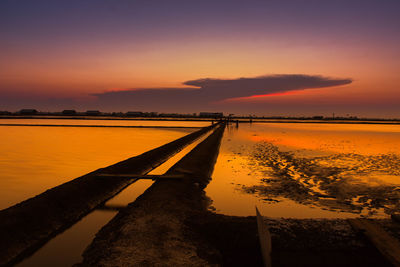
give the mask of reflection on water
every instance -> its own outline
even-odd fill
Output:
[[[342,211],[372,215],[383,212],[390,214],[399,209],[400,191],[400,157],[394,154],[372,155],[367,156],[356,154],[336,154],[329,156],[308,158],[296,157],[293,153],[279,151],[278,147],[270,143],[264,142],[255,146],[254,151],[249,158],[256,163],[252,166],[262,173],[262,184],[242,187],[243,192],[256,194],[270,202],[280,202],[279,197],[290,199],[298,203],[316,205],[334,211]]]
[[[80,262],[82,258],[81,255],[88,243],[90,243],[102,226],[112,219],[116,212],[104,211],[94,211],[72,227],[62,234],[63,238],[55,238],[47,243],[46,245],[31,257],[16,265],[20,267],[32,267],[40,266],[42,267],[49,266],[67,267]]]
[[[213,200],[213,207],[220,212],[233,215],[254,215],[254,205],[260,206],[266,216],[277,217],[327,217],[384,216],[392,213],[400,208],[400,153],[400,127],[389,125],[339,125],[293,124],[254,124],[250,125],[241,125],[237,131],[231,127],[224,139],[212,181],[207,189],[207,193]]]
[[[138,197],[148,188],[153,184],[153,180],[141,179],[130,185],[117,195],[106,202],[103,206],[86,216],[80,221],[64,232],[58,235],[47,243],[35,253],[17,265],[18,267],[39,266],[69,266],[81,262],[84,249],[91,243],[97,232],[115,216],[119,209],[126,207],[130,203],[134,201]],[[199,143],[209,135],[207,134],[200,138],[169,159],[164,163],[153,170],[148,174],[158,175],[162,175],[172,166],[177,162]]]
[[[93,125],[116,126],[152,126],[156,127],[160,126],[167,127],[204,127],[210,125],[210,121],[188,121],[180,120],[174,121],[152,120],[129,120],[125,119],[117,120],[101,120],[79,119],[1,119],[0,124],[29,124],[36,125],[34,124],[47,125]]]
[[[213,201],[213,207],[219,212],[231,215],[254,215],[254,205],[258,207],[264,215],[272,217],[334,217],[383,216],[399,209],[400,191],[400,127],[392,125],[281,124],[252,124],[233,125],[226,130],[211,182],[205,192]],[[4,208],[93,170],[141,153],[185,135],[195,129],[149,129],[83,128],[15,127],[0,127],[0,208]],[[32,257],[21,263],[22,266],[51,266],[64,264],[69,265],[80,261],[80,255],[99,229],[113,217],[116,211],[95,211],[47,244]],[[122,206],[132,201],[151,185],[152,181],[142,179],[128,187],[106,205]],[[152,173],[161,174],[195,145],[193,144]]]
[[[71,266],[82,261],[82,254],[85,248],[91,243],[94,238],[96,233],[105,225],[117,214],[118,210],[114,210],[110,209],[104,210],[99,209],[92,212],[64,232],[58,235],[47,243],[31,256],[17,265],[19,267],[44,266],[56,266],[60,267],[65,266]],[[152,184],[152,180],[139,180],[129,186],[119,194],[107,202],[104,206],[123,207],[133,201],[147,189]]]
[[[41,193],[46,190],[99,168],[104,167],[144,152],[174,140],[194,131],[196,129],[174,129],[96,128],[10,127],[0,127],[0,210]]]

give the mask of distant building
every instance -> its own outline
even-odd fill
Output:
[[[162,113],[158,115],[160,116],[158,117],[171,117],[169,118],[175,117],[173,118],[181,117],[181,115],[177,113]]]
[[[78,113],[74,110],[63,110],[62,113],[64,115],[75,115]]]
[[[133,117],[141,117],[145,114],[143,112],[137,111],[128,111],[126,114],[126,116]]]
[[[313,116],[312,119],[321,120],[325,117],[323,116]]]
[[[18,112],[22,115],[33,115],[38,114],[38,111],[35,109],[22,109]]]
[[[101,115],[101,112],[98,110],[88,110],[87,112],[86,110],[86,115],[92,116],[96,116]]]
[[[120,112],[112,112],[111,116],[121,117],[125,114],[124,113]]]
[[[0,111],[0,115],[11,115],[11,112],[7,111]]]
[[[206,118],[221,118],[223,117],[223,113],[221,112],[214,113],[210,112],[200,112],[199,117]]]
[[[157,117],[158,116],[158,112],[149,112],[148,115],[150,117]]]

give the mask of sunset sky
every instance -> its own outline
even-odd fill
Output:
[[[177,112],[221,111],[234,114],[279,115],[348,115],[367,117],[400,118],[400,0],[371,1],[367,0],[328,1],[314,0],[211,1],[93,0],[44,1],[40,0],[1,0],[0,8],[0,109],[13,111],[25,108],[34,108],[44,111],[55,111],[65,109],[115,111],[140,110],[144,111]]]

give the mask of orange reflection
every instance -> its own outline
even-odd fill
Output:
[[[356,125],[293,123],[272,123],[254,124],[241,124],[237,130],[230,128],[226,132],[211,183],[206,189],[207,194],[213,201],[214,208],[224,214],[245,216],[254,215],[255,204],[266,216],[275,217],[319,218],[356,217],[362,214],[367,216],[384,217],[395,208],[395,203],[400,197],[396,190],[400,184],[400,127],[395,125]]]
[[[49,127],[12,127],[2,126],[0,134],[0,173],[0,186],[1,190],[0,199],[0,210],[41,193],[46,190],[89,172],[139,154],[181,137],[196,129],[162,129],[150,128],[146,129],[128,128],[93,128]],[[54,123],[62,124],[66,121],[50,120]],[[107,122],[97,121],[100,125]]]
[[[286,146],[292,150],[308,150],[323,153],[355,153],[368,154],[391,153],[397,153],[400,148],[400,127],[396,125],[368,125],[356,124],[352,125],[332,124],[309,124],[305,123],[299,124],[268,124],[268,127],[264,129],[261,127],[253,132],[247,133],[241,133],[241,138],[248,139],[253,142],[258,142],[263,141],[270,142],[276,145]],[[257,125],[252,128],[256,129]]]

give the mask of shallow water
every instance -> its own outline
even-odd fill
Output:
[[[68,229],[55,237],[32,255],[20,262],[17,266],[61,266],[70,266],[81,261],[84,250],[92,241],[96,233],[116,215],[119,209],[125,207],[143,193],[146,189],[152,185],[153,181],[149,180],[138,180],[129,186],[104,204],[105,209],[98,209],[92,212]],[[163,164],[151,171],[150,174],[160,175],[164,173],[174,164],[178,161],[207,136],[207,135],[194,142],[172,157]]]
[[[237,215],[254,215],[256,204],[263,215],[272,217],[325,218],[368,216],[384,217],[399,208],[400,192],[400,127],[394,125],[282,124],[253,123],[227,127],[211,182],[205,191],[213,202],[213,208],[222,214]],[[171,129],[97,128],[11,127],[1,126],[0,131],[0,205],[4,208],[97,168],[104,167],[129,157],[134,156],[180,137],[196,129]],[[116,214],[117,210],[96,210],[48,243],[31,257],[22,262],[19,266],[67,266],[80,261],[83,250],[92,240],[96,232]],[[105,204],[116,207],[123,206],[132,201],[153,183],[148,180],[140,180],[130,186]],[[192,148],[195,143],[155,170],[151,174],[162,174]],[[104,121],[97,121],[98,125],[104,125]],[[56,123],[65,124],[65,120]]]
[[[125,128],[86,128],[54,127],[13,127],[1,126],[0,134],[0,210],[41,193],[46,190],[92,171],[112,164],[147,151],[174,140],[196,130],[195,129]],[[67,120],[52,120],[53,123],[63,124]],[[105,121],[96,121],[101,126]]]
[[[210,185],[206,188],[207,194],[213,201],[213,208],[222,213],[232,215],[254,215],[254,207],[257,206],[265,216],[276,217],[295,217],[299,218],[316,217],[355,217],[362,216],[385,217],[400,208],[400,125],[356,125],[324,124],[254,123],[252,124],[240,124],[239,128],[232,126],[228,128],[223,139],[220,153]]]
[[[38,124],[43,125],[92,125],[115,126],[135,126],[158,127],[202,127],[210,125],[210,121],[187,121],[179,120],[175,121],[157,120],[136,120],[124,119],[118,120],[114,119],[104,120],[78,119],[0,119],[0,126],[3,124],[26,124],[33,125]]]

